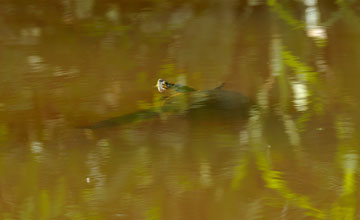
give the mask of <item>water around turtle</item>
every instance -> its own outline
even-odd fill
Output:
[[[98,219],[159,219],[195,220],[202,219],[270,219],[360,219],[359,201],[360,139],[360,89],[359,85],[360,33],[359,1],[235,1],[93,1],[87,0],[21,1],[5,0],[0,2],[1,24],[0,111],[0,219]],[[160,75],[170,82],[163,94],[153,87]],[[78,129],[75,125],[92,125],[105,119],[101,129]],[[238,107],[239,97],[250,97],[249,112],[245,104]],[[218,91],[213,89],[224,81],[226,85]],[[176,91],[178,87],[193,91]]]
[[[156,86],[159,92],[164,92],[168,89],[176,93],[164,96],[159,100],[154,102],[150,108],[144,109],[117,117],[107,119],[85,127],[88,128],[97,128],[143,122],[150,119],[159,118],[159,117],[163,119],[172,116],[184,116],[192,120],[206,120],[210,119],[233,120],[241,118],[247,115],[249,108],[251,104],[249,99],[237,92],[225,90],[222,88],[223,84],[213,89],[198,91],[196,89],[183,85],[170,83],[162,79],[159,79]]]

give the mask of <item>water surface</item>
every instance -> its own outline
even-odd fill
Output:
[[[355,1],[306,0],[302,1],[253,0],[245,1],[107,1],[95,0],[17,1],[3,0],[0,4],[0,219],[213,219],[358,219],[359,143],[359,114],[360,4]],[[97,129],[83,129],[103,120],[159,107],[163,96],[154,87],[158,78],[190,86],[198,90],[210,90],[224,83],[224,90],[238,93],[250,100],[245,115],[234,111],[214,111],[214,106],[208,106],[194,114],[188,99],[180,99],[176,111],[163,113],[146,120],[131,121]],[[215,107],[235,102],[225,95],[223,100],[231,100],[218,103]]]

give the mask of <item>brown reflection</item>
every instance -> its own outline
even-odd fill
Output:
[[[360,28],[356,1],[226,1],[95,1],[91,0],[19,1],[3,0],[0,4],[0,173],[0,219],[274,219],[357,219],[359,149],[359,67],[360,48],[358,43]],[[165,98],[153,87],[158,77],[195,88],[195,93],[165,93]],[[129,123],[98,129],[81,129],[76,127],[116,118]],[[241,101],[244,97],[252,103],[246,107]],[[213,90],[223,83],[223,89]],[[140,117],[148,113],[146,120]]]

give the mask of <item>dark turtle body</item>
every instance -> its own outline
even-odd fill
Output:
[[[199,119],[203,118],[212,119],[213,117],[231,120],[247,115],[250,105],[249,99],[246,97],[234,91],[223,90],[222,85],[213,89],[198,91],[190,87],[182,85],[170,83],[160,78],[157,82],[156,86],[161,93],[171,90],[171,94],[160,99],[154,103],[151,108],[109,119],[96,123],[87,128],[96,128],[140,122],[157,117],[166,118],[169,116],[185,116],[190,118]]]

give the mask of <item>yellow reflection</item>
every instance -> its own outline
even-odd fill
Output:
[[[42,57],[37,55],[30,55],[32,56],[28,56],[27,59],[29,65],[32,72],[41,72],[45,70],[45,65]]]
[[[307,35],[310,37],[323,40],[327,39],[327,35],[326,31],[324,27],[319,25],[320,23],[320,14],[319,10],[317,6],[317,1],[315,0],[306,0],[305,3],[307,7],[305,11],[305,15],[306,29]]]
[[[356,191],[356,179],[358,164],[358,148],[359,144],[356,137],[356,130],[352,119],[345,115],[341,115],[343,116],[338,116],[336,123],[336,128],[338,143],[338,148],[337,157],[341,167],[343,171],[343,181],[342,190],[339,198],[335,201],[331,210],[331,215],[333,219],[355,219],[356,215],[355,210],[357,202]]]
[[[287,50],[284,46],[283,48],[282,55],[283,60],[287,66],[289,66],[297,75],[298,73],[298,79],[305,80],[310,83],[314,83],[313,84],[317,82],[317,77],[318,73],[314,71],[311,67],[308,66],[304,63],[300,61],[298,57],[292,54],[291,51]]]
[[[112,23],[117,23],[119,21],[120,15],[118,7],[115,5],[111,5],[107,11],[105,15],[108,20],[114,22]]]
[[[297,130],[296,124],[295,123],[289,115],[285,114],[283,117],[285,127],[285,131],[288,135],[291,145],[296,146],[300,146],[300,136]]]
[[[154,206],[147,210],[146,214],[146,218],[144,219],[149,220],[160,220],[161,218],[161,212],[160,205],[155,205],[157,206]]]
[[[343,191],[343,195],[347,195],[352,194],[355,190],[355,178],[356,170],[358,163],[358,155],[356,154],[351,153],[343,155],[343,160],[342,158],[344,173],[344,178]]]
[[[37,142],[35,141],[31,143],[31,149],[32,153],[37,154],[38,154],[43,152],[43,144],[41,142]]]
[[[200,163],[200,183],[204,186],[210,186],[212,183],[211,171],[211,167],[208,161],[202,161],[204,162]]]
[[[0,126],[0,141],[4,141],[7,140],[8,136],[8,127],[5,123],[1,123]]]
[[[263,4],[263,1],[261,0],[248,0],[248,5],[251,6],[257,6]]]
[[[308,110],[308,98],[309,94],[307,88],[308,87],[304,84],[299,82],[293,82],[292,85],[292,87],[294,95],[294,105],[297,111],[302,112]]]
[[[325,214],[322,210],[315,208],[308,197],[300,194],[294,193],[288,186],[287,182],[283,178],[283,173],[279,171],[273,169],[271,162],[267,156],[265,149],[266,143],[263,139],[262,131],[263,129],[262,121],[261,120],[262,116],[259,111],[253,110],[252,115],[249,121],[248,129],[250,129],[250,141],[251,145],[254,149],[256,160],[257,167],[261,171],[263,180],[265,181],[267,188],[277,191],[283,198],[291,204],[300,209],[304,210],[306,215],[314,218],[315,219],[325,219]]]
[[[242,159],[236,167],[235,165],[233,177],[231,184],[232,189],[234,190],[238,190],[240,188],[242,180],[243,180],[247,173],[247,170],[248,166],[247,161],[244,161]]]
[[[181,7],[174,12],[169,20],[169,27],[172,29],[178,29],[183,28],[186,24],[193,16],[193,8],[188,5],[184,5],[186,6]],[[172,48],[170,49],[174,49],[176,48]]]
[[[93,6],[95,2],[94,0],[88,0],[86,1],[82,0],[78,0],[68,4],[72,4],[72,8],[73,6],[75,10],[75,14],[78,19],[82,19],[90,17],[92,14]]]
[[[275,13],[289,25],[294,28],[297,29],[302,28],[304,27],[304,23],[301,21],[295,18],[294,15],[291,14],[289,10],[288,10],[276,0],[268,0],[267,3],[268,5],[272,7]]]
[[[284,198],[299,208],[306,210],[306,215],[314,217],[316,219],[325,219],[325,214],[321,210],[314,208],[310,201],[308,197],[294,193],[288,187],[286,181],[282,179],[282,172],[278,171],[272,170],[271,166],[267,160],[265,154],[258,152],[257,155],[257,163],[259,168],[263,173],[262,175],[267,187],[275,190],[281,194]]]
[[[39,220],[45,220],[50,219],[50,209],[51,205],[50,204],[49,195],[47,191],[43,190],[40,195],[39,208]]]

